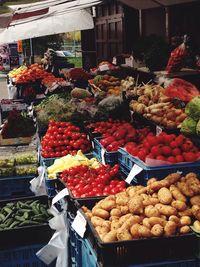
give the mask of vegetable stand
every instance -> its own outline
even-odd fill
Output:
[[[137,84],[137,77],[123,77],[99,73],[97,76],[88,75],[88,88],[71,88],[62,93],[46,95],[44,99],[33,103],[33,114],[27,119],[33,123],[32,133],[37,139],[31,138],[30,144],[1,147],[0,168],[2,187],[0,198],[9,203],[23,202],[22,197],[33,196],[28,187],[30,180],[39,178],[37,171],[38,166],[44,168],[44,188],[47,196],[40,197],[51,202],[64,187],[66,195],[59,208],[60,212],[68,205],[68,210],[63,212],[69,232],[69,238],[65,249],[69,254],[69,266],[86,267],[176,266],[199,266],[198,253],[199,249],[200,215],[200,161],[199,145],[190,138],[190,125],[184,122],[189,116],[197,121],[192,131],[192,136],[198,136],[198,121],[200,117],[193,109],[199,99],[197,89],[185,83],[191,91],[191,101],[183,99],[178,100],[165,93],[171,90],[155,83]],[[0,203],[2,216],[0,224],[0,234],[10,233],[9,226],[32,223],[31,228],[43,220],[48,220],[47,207],[35,205],[32,211],[28,205],[29,200],[25,200],[26,207],[22,205],[23,214],[16,210],[15,204],[7,204],[15,210],[15,216],[9,215]],[[31,249],[34,254],[38,244],[49,243],[47,239],[35,242],[32,235],[26,234],[30,237]],[[44,74],[42,85],[46,85],[52,79],[37,66],[31,66]],[[9,247],[9,240],[2,258],[11,249],[24,249],[24,244],[16,244],[15,248]],[[4,131],[10,139],[13,133],[8,125]],[[5,125],[10,114],[5,114],[3,118]],[[24,112],[19,114],[26,118],[26,106]],[[20,227],[20,234],[27,232]],[[74,72],[78,76],[82,71]],[[27,220],[20,221],[20,216]],[[6,261],[5,267],[9,266]],[[8,216],[8,221],[4,219]]]

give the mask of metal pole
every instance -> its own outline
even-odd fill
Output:
[[[34,62],[33,48],[33,45],[32,38],[30,38],[30,54],[31,52],[30,59],[30,64],[33,64]]]

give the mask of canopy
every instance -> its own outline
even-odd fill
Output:
[[[172,5],[187,3],[197,1],[199,0],[117,0],[129,6],[139,10],[140,9],[146,9],[159,7],[163,6],[164,7]]]
[[[100,0],[64,0],[59,1],[51,0],[46,1],[38,2],[37,3],[26,5],[11,6],[12,9],[14,9],[14,13],[10,22],[9,26],[0,33],[0,43],[7,43],[14,42],[20,40],[37,37],[55,34],[79,30],[84,30],[93,28],[94,26],[93,18],[89,8],[101,2]]]

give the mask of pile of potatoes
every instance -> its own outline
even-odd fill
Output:
[[[150,179],[146,187],[138,185],[139,186],[131,186],[126,189],[126,191],[109,196],[97,203],[91,210],[84,206],[82,208],[86,215],[90,220],[99,236],[103,242],[108,242],[146,238],[186,234],[191,231],[190,225],[198,232],[200,231],[200,182],[195,173],[192,172],[183,177],[180,173],[174,173],[169,175],[159,182],[154,178]]]

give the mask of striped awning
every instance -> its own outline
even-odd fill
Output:
[[[94,23],[91,11],[91,7],[97,5],[103,1],[97,0],[48,0],[26,5],[8,6],[13,10],[13,14],[10,20],[7,28],[3,30],[0,34],[0,43],[8,43],[20,40],[37,37],[67,32],[81,30],[91,29],[94,27]]]

